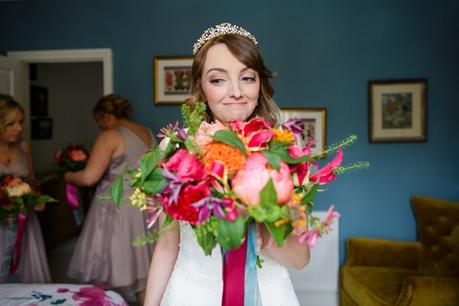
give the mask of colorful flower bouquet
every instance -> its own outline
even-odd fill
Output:
[[[303,120],[293,119],[275,127],[261,118],[255,118],[247,122],[230,122],[228,127],[218,122],[212,123],[203,122],[205,105],[201,103],[192,110],[186,105],[181,108],[185,123],[184,128],[179,128],[178,123],[161,129],[160,137],[165,138],[160,145],[154,147],[142,157],[137,170],[126,171],[132,176],[133,193],[130,197],[131,204],[149,212],[148,226],[152,228],[162,211],[166,214],[166,225],[175,220],[187,221],[195,231],[200,247],[209,255],[217,244],[225,250],[236,249],[245,239],[247,226],[253,222],[265,225],[278,245],[282,245],[290,234],[296,234],[300,242],[307,240],[310,246],[314,245],[316,239],[329,230],[331,222],[339,216],[332,205],[325,220],[321,221],[312,214],[313,198],[323,185],[333,181],[337,175],[351,169],[366,167],[368,163],[358,163],[342,167],[342,148],[356,141],[356,136],[351,136],[320,154],[313,155],[310,150],[312,143],[301,145],[297,140],[304,129]],[[111,195],[117,205],[121,203],[124,178],[120,175],[111,187]],[[137,238],[137,245],[157,240],[157,233]],[[333,152],[337,152],[332,161],[320,168],[318,160]]]
[[[84,169],[85,166],[89,157],[89,152],[81,145],[71,144],[58,151],[55,155],[55,161],[59,168],[62,172],[69,171],[78,171]]]
[[[29,208],[33,208],[38,205],[44,203],[53,202],[56,200],[49,196],[40,194],[38,187],[35,183],[19,176],[7,175],[2,175],[0,178],[0,224],[4,224],[17,219],[20,214],[27,214]]]

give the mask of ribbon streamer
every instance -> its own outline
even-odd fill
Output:
[[[245,239],[241,246],[236,249],[228,251],[224,254],[223,281],[223,287],[222,306],[244,306],[244,290],[245,270],[247,250],[247,239]]]
[[[10,267],[10,275],[12,275],[16,273],[19,265],[21,254],[21,249],[23,236],[24,232],[25,222],[27,217],[25,213],[20,213],[18,216],[18,225],[16,237],[16,240]]]

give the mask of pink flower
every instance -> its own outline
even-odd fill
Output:
[[[87,160],[88,156],[87,155],[84,151],[76,149],[72,149],[69,153],[69,156],[72,161],[83,161]]]
[[[326,228],[330,228],[332,223],[337,219],[341,216],[340,215],[338,212],[334,211],[335,207],[335,205],[331,205],[327,212],[327,215],[324,221],[322,221],[322,225],[326,227]]]
[[[259,117],[257,117],[252,119],[244,125],[243,130],[243,135],[249,138],[252,134],[262,130],[269,130],[274,126],[270,123],[266,122],[263,118]]]
[[[205,177],[205,173],[203,164],[193,155],[189,153],[184,149],[180,149],[174,154],[164,166],[168,170],[176,173],[178,179],[182,182],[201,181]]]
[[[232,184],[233,189],[240,198],[243,203],[247,205],[255,205],[259,204],[259,195],[261,191],[266,185],[270,177],[272,179],[277,195],[279,204],[286,203],[290,198],[293,188],[293,184],[288,166],[283,162],[281,162],[279,171],[272,169],[267,160],[262,153],[257,152],[251,155],[247,160],[245,167],[239,171],[234,178]]]
[[[320,185],[328,183],[332,181],[336,178],[336,175],[332,172],[338,167],[339,167],[342,161],[342,149],[339,149],[337,153],[337,154],[333,160],[321,169],[320,169],[310,177],[310,181],[314,182],[318,182]]]
[[[269,142],[275,134],[272,130],[264,130],[257,132],[252,135],[249,140],[248,145],[249,148],[258,148],[262,146],[264,144]]]
[[[16,177],[11,180],[7,186],[5,186],[6,191],[9,197],[20,197],[33,191],[30,185],[22,180],[18,177]]]
[[[321,233],[319,229],[317,228],[314,229],[306,232],[301,236],[300,236],[298,240],[300,243],[306,240],[310,248],[314,247],[317,240],[317,238],[321,237]]]
[[[227,129],[221,122],[217,120],[215,123],[208,123],[203,121],[200,125],[194,136],[196,141],[198,145],[202,148],[213,141],[212,137],[217,131]]]

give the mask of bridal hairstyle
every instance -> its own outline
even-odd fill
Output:
[[[16,117],[17,111],[21,111],[24,115],[24,110],[20,104],[16,101],[14,99],[12,96],[3,94],[0,93],[0,134],[3,134],[7,125],[13,121],[14,121],[15,117]]]
[[[93,116],[96,121],[100,119],[102,115],[106,114],[110,114],[114,115],[118,119],[129,118],[132,112],[131,104],[128,100],[116,94],[109,94],[99,99],[93,109]]]
[[[262,56],[256,46],[256,41],[253,36],[249,37],[245,36],[240,32],[226,33],[213,37],[205,37],[207,31],[216,29],[210,28],[204,32],[204,33],[195,45],[199,44],[195,51],[195,55],[192,66],[192,91],[191,96],[185,102],[193,108],[199,100],[206,103],[206,98],[202,89],[202,83],[201,79],[208,50],[213,46],[219,44],[225,44],[229,50],[238,60],[246,66],[257,71],[260,79],[260,94],[256,108],[249,119],[257,116],[261,116],[266,120],[273,123],[277,123],[279,119],[279,109],[272,97],[274,94],[274,90],[270,82],[274,74],[265,66]],[[205,120],[208,122],[214,121],[214,117],[208,106]],[[222,25],[218,25],[217,28]],[[240,28],[236,26],[231,26]]]

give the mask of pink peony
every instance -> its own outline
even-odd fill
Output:
[[[164,166],[168,170],[176,173],[178,179],[182,182],[201,181],[205,177],[205,173],[203,164],[193,155],[189,153],[184,149],[180,149],[174,154]]]
[[[233,189],[240,198],[243,203],[247,205],[255,205],[259,204],[259,195],[261,191],[266,185],[270,177],[272,179],[277,195],[279,204],[286,203],[290,198],[293,188],[293,182],[290,175],[290,171],[287,165],[283,162],[281,162],[279,171],[272,169],[264,155],[258,152],[250,156],[247,160],[245,167],[239,171],[234,178],[232,184]]]
[[[17,177],[13,179],[12,179],[6,187],[6,191],[9,197],[20,197],[28,193],[29,193],[33,192],[31,186],[27,183],[23,181],[18,177]]]
[[[196,141],[198,145],[202,148],[213,141],[212,137],[217,131],[227,129],[221,122],[217,120],[215,123],[208,123],[203,121],[200,125],[194,136]]]
[[[88,159],[88,157],[86,153],[84,151],[76,149],[74,149],[69,152],[69,156],[72,161],[84,161]]]

